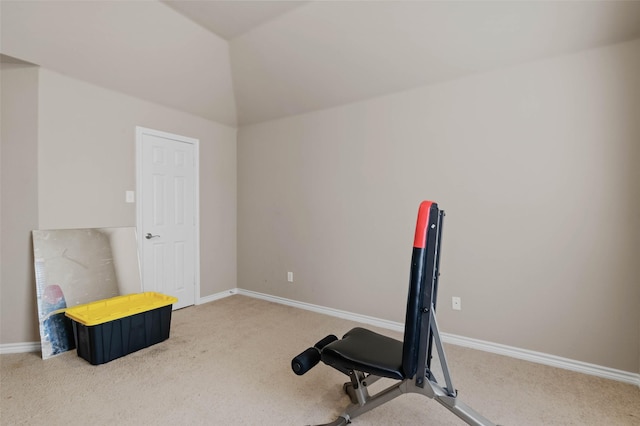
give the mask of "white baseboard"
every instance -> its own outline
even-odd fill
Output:
[[[242,289],[237,289],[237,294],[243,295],[290,306],[345,319],[363,323],[395,331],[403,332],[404,328],[403,324],[395,322],[335,309],[279,297]]]
[[[636,385],[640,388],[640,374],[615,369],[543,353],[475,339],[442,332],[441,335],[443,342],[469,348],[511,357],[541,364]],[[371,325],[403,333],[404,324],[350,312],[307,303],[247,290],[235,288],[198,299],[197,305],[214,301],[237,294],[269,301],[344,319]],[[6,354],[30,352],[36,352],[41,350],[40,342],[27,342],[23,343],[0,344],[0,354]]]
[[[0,354],[13,354],[17,353],[38,352],[41,350],[41,342],[24,342],[20,343],[2,344],[0,346]]]
[[[568,370],[636,385],[640,387],[640,374],[615,369],[543,353],[475,339],[441,332],[443,342],[501,355]],[[237,294],[248,296],[328,315],[401,332],[404,330],[404,324],[320,306],[247,290],[237,289]]]
[[[524,360],[577,372],[636,385],[640,387],[640,374],[633,373],[561,357],[553,355],[480,340],[446,333],[441,333],[442,341],[452,344]]]
[[[215,301],[232,295],[237,294],[237,290],[238,289],[235,288],[204,297],[198,299],[198,300],[195,305],[198,305]]]

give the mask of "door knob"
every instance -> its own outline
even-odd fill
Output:
[[[147,233],[145,236],[146,239],[150,239],[158,237],[161,237],[158,235],[152,235],[151,233]]]

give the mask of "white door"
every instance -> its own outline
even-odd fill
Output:
[[[142,282],[144,291],[154,291],[177,297],[178,301],[172,308],[177,309],[194,304],[197,284],[198,251],[197,246],[197,165],[198,140],[138,127],[137,132],[138,174],[138,235],[141,259]]]

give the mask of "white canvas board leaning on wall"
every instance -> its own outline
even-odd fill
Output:
[[[75,348],[72,325],[70,320],[63,315],[66,308],[124,294],[136,293],[142,291],[135,227],[116,228],[45,230],[33,230],[33,237],[37,303],[42,350],[42,358],[46,359]]]

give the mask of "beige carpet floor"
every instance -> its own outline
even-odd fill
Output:
[[[319,365],[300,378],[290,370],[291,358],[327,334],[341,335],[357,324],[352,322],[243,296],[232,296],[218,301],[173,312],[170,338],[166,341],[105,364],[94,367],[71,351],[44,362],[39,353],[9,354],[0,356],[1,384],[0,424],[7,425],[301,425],[333,421],[349,402],[341,387],[347,377],[324,365]],[[635,386],[451,345],[445,345],[455,385],[463,401],[496,423],[507,425],[640,425],[640,389]],[[430,425],[460,425],[461,421],[438,403],[418,395],[405,395],[353,420],[353,426]],[[401,339],[400,333],[376,329],[384,334]]]

